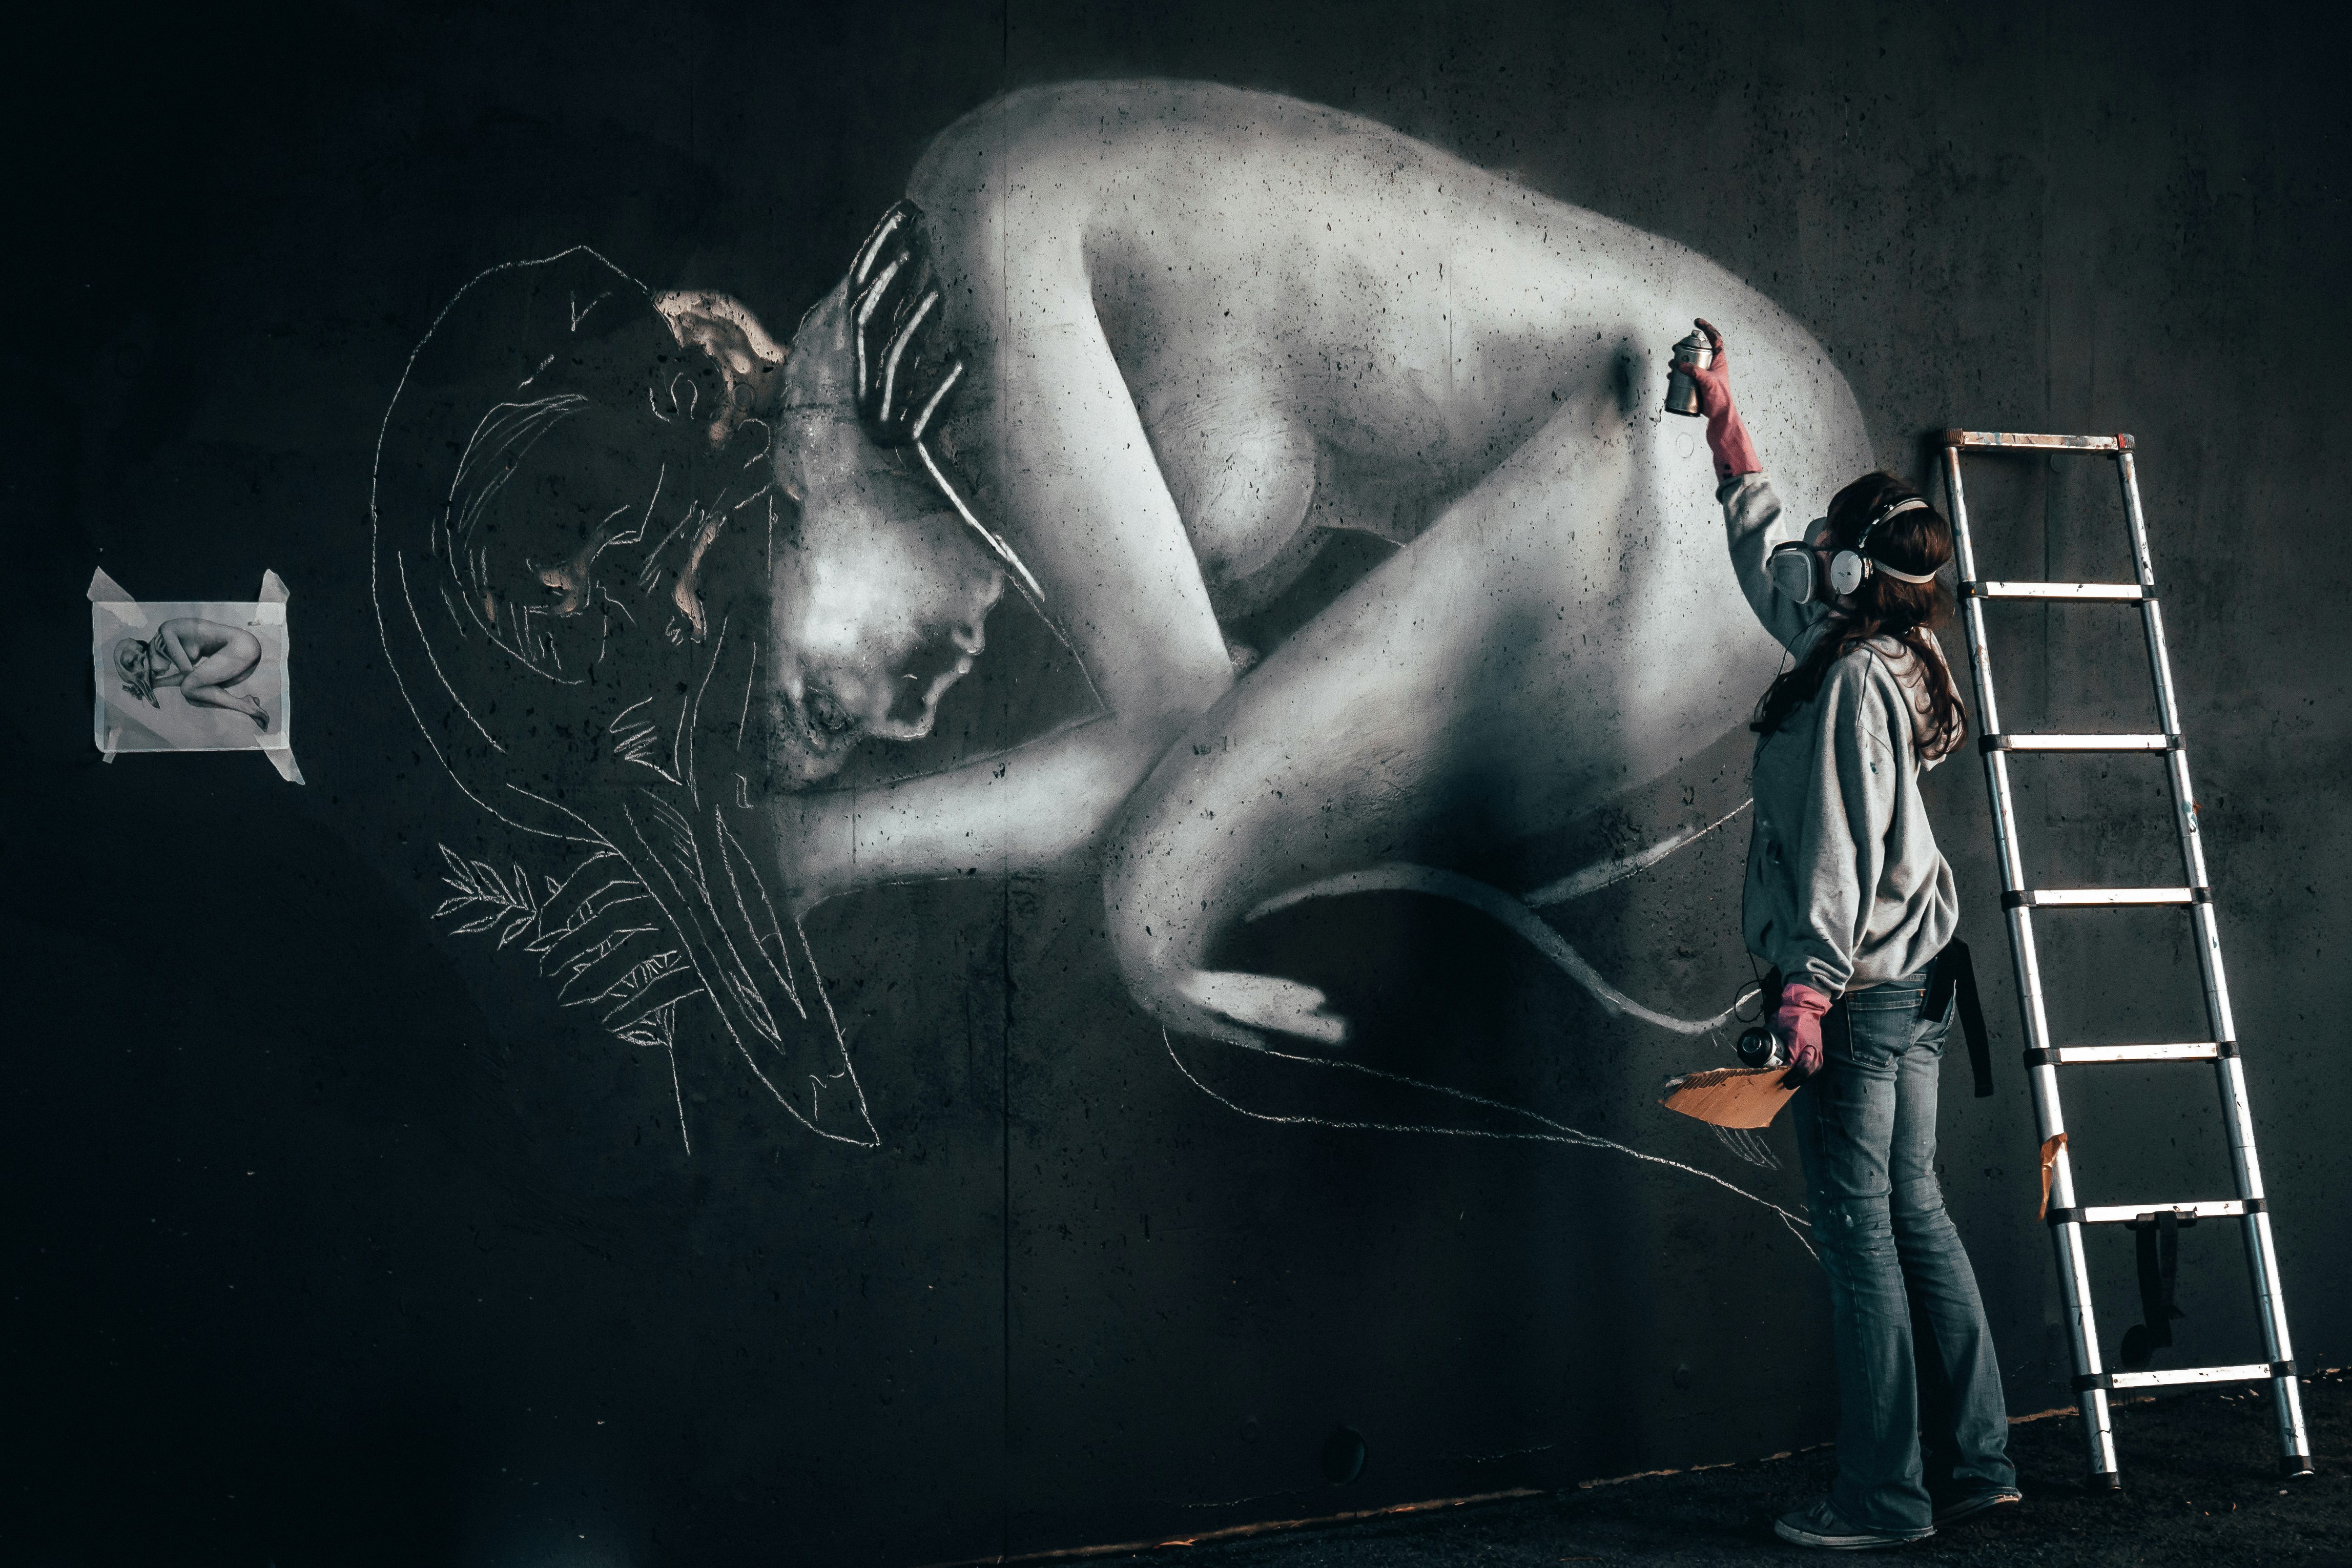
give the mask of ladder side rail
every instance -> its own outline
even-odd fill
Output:
[[[2078,1222],[2050,1226],[2064,1309],[2072,1331],[2074,1379],[2094,1484],[2118,1485],[2108,1395],[2105,1389],[2086,1258]],[[2043,1054],[2051,1043],[2030,908],[2005,900],[2021,1019],[2030,1049]],[[2021,892],[2025,886],[2005,752],[1996,750],[1983,752],[2003,892]],[[1963,590],[1963,617],[1981,733],[1999,733],[1999,721],[1982,597]],[[1958,444],[1946,445],[1945,468],[1958,573],[1964,586],[1979,582]],[[2029,1071],[2040,1141],[2043,1146],[2065,1131],[2055,1067],[2045,1053]],[[2062,1144],[2053,1163],[2049,1200],[2063,1210],[2076,1207],[2070,1158]]]
[[[2242,1217],[2252,1283],[2264,1325],[2266,1347],[2273,1363],[2291,1360],[2293,1352],[2281,1300],[2276,1289],[2277,1267],[2264,1194],[2258,1191],[2242,1194],[2250,1206],[2262,1200],[2263,1207]],[[2232,1055],[2216,1061],[2216,1074],[2223,1104],[2225,1131],[2241,1186],[2262,1184],[2254,1147],[2250,1100],[2240,1058]]]
[[[2222,1051],[2214,1063],[2231,1160],[2240,1197],[2253,1210],[2240,1220],[2252,1289],[2270,1363],[2288,1370],[2272,1379],[2273,1412],[2286,1474],[2308,1470],[2311,1447],[2293,1365],[2293,1346],[2281,1292],[2276,1248],[2265,1199],[2251,1110],[2221,953],[2216,911],[2210,895],[2191,909],[2210,1026]],[[2141,606],[2160,726],[2168,735],[2185,735],[2155,587],[2147,527],[2131,449],[2125,444],[2115,454],[2136,569],[2145,594]],[[2192,888],[2210,888],[2185,745],[2167,754],[2184,870]]]
[[[2051,1042],[2030,909],[2005,899],[2019,999],[2029,1050],[2047,1050]],[[2011,895],[2024,891],[2024,876],[2015,825],[2016,816],[2005,752],[1993,749],[1983,753],[2003,892]],[[1964,616],[1980,732],[1998,732],[1998,712],[1982,600],[1971,595],[1965,599]],[[1974,582],[1975,564],[1958,446],[1946,447],[1946,462],[1957,558],[1964,582]],[[2033,1068],[2032,1079],[2042,1138],[2045,1141],[2064,1131],[2054,1068],[2045,1065]],[[2073,1206],[2070,1178],[2064,1174],[2065,1154],[2061,1151],[2052,1192],[2057,1197],[2058,1183],[2064,1180],[2069,1195],[2057,1199],[2062,1206]]]
[[[2290,1476],[2309,1473],[2312,1449],[2294,1363],[2294,1353],[2280,1285],[2280,1269],[2270,1215],[2266,1205],[2240,1218],[2249,1275],[2269,1360],[2278,1373],[2272,1378],[2273,1410],[2282,1453],[2282,1473]],[[2217,1059],[2215,1068],[2223,1104],[2225,1130],[2242,1194],[2251,1199],[2263,1197],[2251,1110],[2242,1058],[2234,1054]]]
[[[2160,728],[2170,737],[2185,734],[2154,579],[2144,512],[2138,494],[2133,457],[2128,447],[2115,454],[2136,569],[2146,595],[2140,605]],[[2191,889],[2210,887],[2202,850],[2195,797],[2184,745],[2168,752],[2168,769],[2174,796],[2176,827],[2186,877]],[[2193,917],[2199,928],[2199,955],[2213,1039],[2234,1042],[2235,1030],[2211,902],[2195,905]],[[2260,1196],[2259,1191],[2241,1195]]]
[[[1958,447],[1946,447],[1946,468],[1957,567],[1964,589],[1961,612],[1977,704],[1977,725],[1979,735],[2000,733],[1999,713],[1994,689],[1983,603],[1979,596],[1964,590],[1977,582],[1972,540],[1967,520],[1967,509]],[[2024,885],[2021,861],[2011,828],[2012,818],[2004,753],[1997,751],[1985,752],[1989,784],[1993,790],[1994,828],[2004,893],[2022,891]]]
[[[2184,745],[2168,753],[2168,770],[2174,797],[2177,831],[2186,876],[2192,889],[2209,889],[2207,900],[2190,906],[2212,1037],[2231,1054],[2217,1057],[2216,1067],[2241,1197],[2249,1200],[2265,1198],[2242,1073],[2234,1054],[2236,1037],[2208,869],[2202,851],[2200,826]],[[2184,735],[2159,605],[2156,597],[2145,521],[2131,454],[2126,449],[2116,456],[2136,563],[2147,596],[2141,605],[2160,725],[2168,735]]]
[[[2089,1275],[2081,1224],[2068,1223],[2050,1226],[2057,1256],[2062,1300],[2073,1329],[2077,1402],[2082,1414],[2088,1472],[2087,1484],[2095,1489],[2119,1489],[2120,1481],[2106,1373],[2103,1370],[2095,1317],[2090,1300]]]
[[[2102,1383],[2104,1365],[2081,1220],[2071,1218],[2050,1226],[2064,1315],[2071,1331],[2076,1389],[2093,1485],[2119,1485],[2108,1392]],[[2016,905],[2007,910],[2021,1013],[2029,1037],[2040,1048],[2048,1039],[2045,1005],[2031,909]],[[2045,1054],[2028,1071],[2040,1142],[2044,1147],[2066,1131],[2055,1062]],[[2048,1205],[2056,1210],[2080,1212],[2068,1147],[2062,1143],[2052,1155]],[[1999,752],[1988,757],[1989,767],[1998,763]]]
[[[2279,1373],[2272,1379],[2273,1410],[2282,1452],[2282,1473],[2289,1477],[2312,1473],[2312,1445],[2304,1415],[2295,1365],[2283,1301],[2274,1286],[2279,1275],[2277,1256],[2269,1215],[2266,1210],[2246,1217],[2241,1224],[2246,1227],[2250,1271],[2254,1277],[2273,1366]]]

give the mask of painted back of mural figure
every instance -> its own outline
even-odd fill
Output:
[[[1405,887],[1472,903],[1519,931],[1614,1010],[1688,1033],[1706,1028],[1727,998],[1624,997],[1529,910],[1604,883],[1622,865],[1534,889],[1464,876],[1496,848],[1580,821],[1738,731],[1774,661],[1729,573],[1696,427],[1659,411],[1671,345],[1703,313],[1737,337],[1743,405],[1791,505],[1816,505],[1869,463],[1855,401],[1817,342],[1764,298],[1685,247],[1529,192],[1374,123],[1291,100],[1212,86],[1083,83],[1013,94],[948,129],[914,169],[902,204],[785,342],[760,323],[791,303],[651,289],[588,249],[486,271],[436,321],[389,409],[377,457],[373,572],[385,649],[423,734],[475,802],[542,848],[511,868],[448,851],[448,922],[514,945],[623,1039],[669,1051],[702,1033],[732,1047],[791,1113],[824,1135],[870,1143],[874,1133],[798,919],[815,903],[895,880],[1042,871],[1100,879],[1115,958],[1133,1000],[1175,1035],[1345,1051],[1351,1024],[1309,985],[1219,964],[1219,944],[1252,918],[1316,895]],[[890,752],[929,738],[1013,618],[1076,658],[1087,692],[1008,747],[892,770]]]

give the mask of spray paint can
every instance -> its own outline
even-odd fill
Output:
[[[1789,1066],[1790,1058],[1785,1046],[1775,1031],[1761,1024],[1744,1030],[1734,1047],[1742,1065],[1753,1069]]]
[[[1664,407],[1670,414],[1696,416],[1702,413],[1698,388],[1696,383],[1681,367],[1687,365],[1710,366],[1715,357],[1711,346],[1704,332],[1695,330],[1675,345]]]

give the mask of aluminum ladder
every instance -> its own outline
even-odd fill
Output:
[[[2093,1489],[2120,1487],[2108,1403],[2110,1392],[2185,1384],[2270,1382],[2284,1477],[2308,1475],[2312,1465],[2247,1091],[2232,1017],[2176,695],[2170,671],[2129,435],[2087,437],[1950,430],[1941,437],[1961,599],[1995,836],[2045,1176],[2045,1208],[2073,1341],[2075,1390],[2082,1408]],[[2269,1362],[2143,1372],[2104,1368],[2083,1238],[2087,1225],[2168,1226],[2224,1216],[2239,1219]],[[2084,1206],[2076,1203],[2056,1069],[2063,1065],[2199,1062],[2214,1064],[2238,1194],[2230,1200]],[[2194,923],[2209,1025],[2204,1041],[2185,1044],[2055,1045],[2050,1037],[2032,919],[2035,910],[2168,905],[2186,909]],[[2057,889],[2026,886],[2008,769],[2011,752],[2147,752],[2166,755],[2186,887]],[[2161,734],[2032,734],[2005,732],[2000,725],[1984,609],[1987,600],[2138,604]],[[2116,467],[2137,581],[2128,584],[1986,581],[1978,574],[1960,469],[1964,452],[2020,452],[2107,456]]]

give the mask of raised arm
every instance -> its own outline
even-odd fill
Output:
[[[1760,623],[1786,647],[1797,651],[1827,611],[1820,600],[1801,605],[1775,589],[1766,569],[1772,552],[1781,545],[1804,540],[1805,525],[1788,516],[1764,471],[1760,455],[1740,415],[1729,384],[1727,352],[1722,334],[1710,323],[1701,319],[1694,323],[1706,333],[1713,352],[1710,365],[1682,367],[1696,384],[1717,483],[1717,498],[1724,509],[1729,554],[1743,593]]]
[[[1693,323],[1706,334],[1712,353],[1709,364],[1679,366],[1696,384],[1717,481],[1724,484],[1740,476],[1763,472],[1761,458],[1739,412],[1729,384],[1727,350],[1721,333],[1709,322],[1700,318]]]
[[[1767,476],[1752,472],[1725,481],[1717,491],[1725,514],[1727,539],[1732,563],[1744,595],[1759,620],[1784,647],[1800,654],[1828,611],[1820,598],[1802,605],[1777,590],[1766,568],[1772,552],[1782,544],[1799,542],[1805,537],[1806,526],[1788,515]]]

